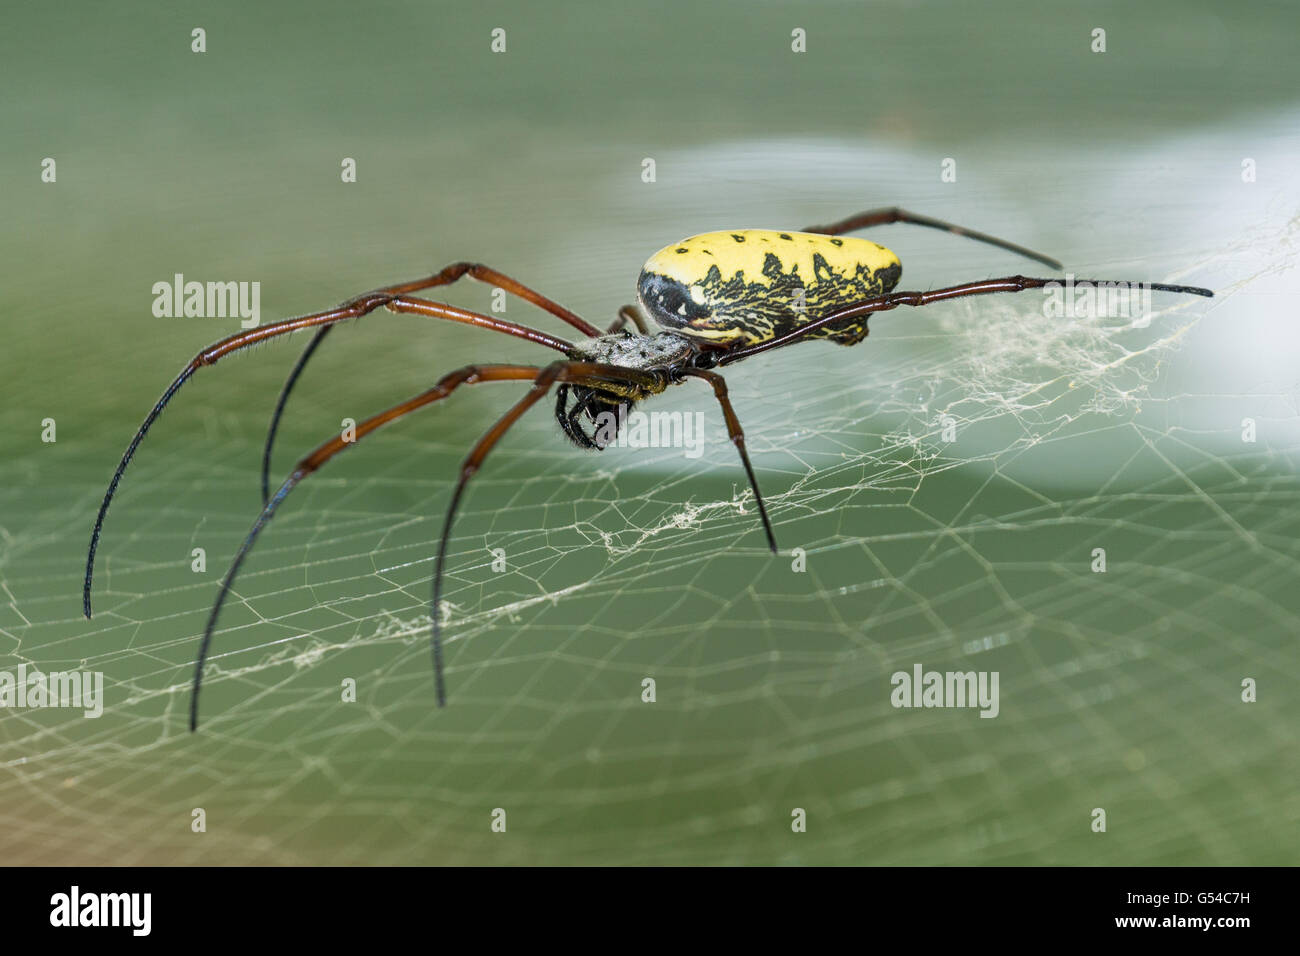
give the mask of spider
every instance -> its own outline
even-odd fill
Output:
[[[870,316],[905,305],[915,307],[960,297],[1042,288],[1060,279],[1016,276],[980,280],[928,291],[894,291],[902,266],[895,253],[869,240],[844,236],[870,226],[901,222],[935,228],[999,247],[1061,271],[1057,261],[1005,240],[893,207],[868,211],[834,223],[793,232],[751,229],[713,232],[684,239],[657,252],[646,262],[637,282],[638,305],[624,305],[604,332],[541,293],[481,263],[457,262],[432,275],[368,292],[327,310],[236,333],[199,352],[172,382],[135,432],[112,477],[94,524],[87,558],[83,597],[85,617],[90,618],[94,561],[106,513],[124,473],[144,437],[176,392],[201,368],[256,343],[310,327],[317,330],[285,381],[270,422],[262,462],[262,509],[222,581],[206,625],[195,664],[190,703],[190,730],[196,730],[202,676],[221,608],[259,534],[294,487],[345,448],[385,425],[446,397],[462,385],[512,381],[529,382],[529,388],[475,444],[463,462],[447,508],[436,553],[431,608],[431,640],[437,704],[446,703],[439,610],[449,535],[467,484],[511,425],[556,387],[555,417],[567,438],[581,448],[599,450],[609,444],[609,430],[592,428],[602,414],[656,396],[671,386],[695,379],[711,388],[750,484],[769,549],[777,553],[774,533],[723,378],[716,370],[764,352],[816,338],[851,347],[866,338]],[[358,424],[351,442],[337,435],[302,458],[273,495],[269,478],[272,444],[290,392],[317,348],[336,324],[379,309],[463,323],[546,346],[563,356],[547,365],[472,364],[445,374],[433,387]],[[534,328],[412,295],[468,277],[493,285],[549,313],[576,329],[584,338],[572,343]],[[1211,297],[1208,288],[1149,283],[1149,289]],[[1097,286],[1128,285],[1114,280],[1075,280]],[[646,317],[661,327],[652,333]]]

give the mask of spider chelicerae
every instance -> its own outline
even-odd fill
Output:
[[[1061,270],[1057,261],[1005,240],[896,208],[884,208],[795,232],[749,229],[701,234],[666,247],[648,259],[637,282],[638,304],[623,306],[605,332],[519,281],[480,263],[457,262],[430,276],[365,293],[334,308],[236,333],[203,350],[181,371],[137,429],[113,475],[94,523],[86,566],[83,597],[85,616],[90,618],[93,566],[105,515],[123,475],[142,440],[174,395],[199,369],[253,344],[303,329],[317,329],[285,382],[272,416],[262,457],[262,509],[221,583],[200,644],[192,684],[189,727],[196,729],[202,675],[221,608],[257,537],[291,490],[339,452],[382,426],[444,398],[463,385],[510,381],[530,382],[530,388],[481,437],[464,460],[450,499],[436,551],[431,607],[433,664],[438,705],[446,703],[439,608],[449,534],[467,484],[511,425],[556,387],[555,415],[564,433],[579,447],[599,450],[609,443],[609,428],[593,428],[598,421],[622,421],[615,412],[693,378],[711,387],[750,484],[769,548],[776,553],[775,535],[745,447],[744,434],[718,369],[761,353],[815,338],[852,346],[867,337],[869,316],[905,305],[914,307],[960,297],[1043,288],[1062,279],[1015,276],[975,281],[929,291],[893,291],[902,273],[898,256],[876,243],[845,235],[866,227],[899,222],[936,228],[993,245]],[[273,495],[269,483],[271,452],[287,399],[317,348],[336,324],[380,309],[458,322],[520,338],[563,355],[547,365],[473,364],[447,373],[431,388],[356,425],[353,436],[336,435],[303,458]],[[576,329],[584,337],[574,343],[534,328],[412,295],[466,277],[493,285],[544,310]],[[1209,289],[1147,282],[1151,290],[1212,296]],[[1116,280],[1075,280],[1075,286],[1133,286]],[[661,328],[652,333],[647,317]]]

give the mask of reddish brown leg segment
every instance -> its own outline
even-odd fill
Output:
[[[639,307],[635,305],[624,305],[619,310],[616,318],[607,330],[605,334],[612,334],[624,329],[629,322],[634,325],[640,334],[650,334],[650,329]]]
[[[237,553],[219,588],[218,595],[209,616],[200,646],[193,680],[190,713],[190,730],[197,728],[198,701],[203,672],[219,615],[239,570],[261,532],[290,491],[306,477],[321,467],[333,457],[373,431],[416,410],[448,396],[459,386],[487,382],[535,379],[542,369],[536,366],[490,365],[481,366],[471,365],[445,375],[433,388],[367,419],[356,426],[355,434],[351,441],[345,441],[341,435],[336,435],[302,459],[274,496],[268,500]]]
[[[559,318],[590,337],[600,336],[600,330],[563,306],[512,278],[481,263],[467,262],[457,262],[428,277],[388,287],[378,291],[402,294],[450,284],[467,275],[481,282],[501,288]]]
[[[442,674],[441,627],[440,610],[443,574],[449,538],[460,501],[470,478],[477,472],[495,445],[521,416],[545,396],[556,382],[593,382],[632,383],[660,392],[666,383],[662,376],[647,372],[597,363],[569,361],[552,363],[539,374],[529,392],[511,407],[475,445],[464,462],[447,510],[436,556],[431,611],[433,634],[433,652],[437,698],[439,706],[445,705],[445,686]]]
[[[427,277],[385,287],[368,294],[399,295],[451,284],[465,276],[496,286],[559,318],[588,336],[599,336],[599,330],[563,306],[512,278],[481,263],[456,262]],[[272,452],[279,425],[289,397],[306,366],[333,325],[325,325],[317,331],[295,364],[281,390],[269,424],[263,452],[261,483],[263,505],[269,500],[269,476]]]
[[[403,295],[377,292],[366,294],[333,309],[262,326],[232,335],[203,350],[183,370],[163,394],[135,433],[115,471],[98,512],[89,546],[83,592],[83,608],[86,618],[91,616],[91,591],[95,556],[105,516],[124,473],[145,435],[175,394],[201,367],[214,364],[226,355],[262,341],[305,328],[328,327],[343,320],[362,317],[383,305],[392,311],[459,322],[514,336],[567,354],[573,347],[570,343],[543,332],[502,319],[493,318],[449,305]]]
[[[262,510],[224,578],[201,643],[193,681],[190,714],[191,731],[197,728],[198,699],[202,677],[219,613],[242,564],[264,526],[293,487],[343,449],[378,428],[450,394],[459,385],[490,381],[533,380],[533,387],[476,444],[462,466],[444,526],[435,566],[433,616],[433,655],[438,703],[445,704],[445,685],[442,672],[441,629],[437,611],[441,593],[442,572],[451,525],[468,480],[476,472],[494,446],[516,420],[545,395],[556,381],[631,383],[659,392],[666,383],[661,375],[595,363],[561,361],[542,368],[531,366],[469,366],[444,376],[432,389],[359,423],[351,443],[337,435],[304,458]]]
[[[711,385],[722,411],[730,439],[736,447],[755,496],[757,506],[771,552],[775,555],[778,550],[773,531],[752,465],[746,450],[744,433],[729,399],[726,383],[721,375],[706,370],[690,369],[683,372],[687,376],[699,378]]]
[[[718,366],[724,366],[760,353],[792,344],[822,327],[849,319],[891,310],[903,305],[914,307],[961,297],[1035,289],[1062,282],[1061,278],[1035,278],[1013,276],[972,282],[925,292],[913,291],[900,291],[872,297],[834,311],[775,339],[726,352],[717,362]],[[1145,287],[1153,290],[1213,297],[1213,291],[1204,288],[1157,283],[1142,283]],[[1113,280],[1074,279],[1075,286],[1136,286],[1140,284]]]

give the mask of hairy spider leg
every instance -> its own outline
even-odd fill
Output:
[[[446,512],[436,555],[431,603],[432,647],[437,703],[445,707],[446,695],[443,672],[440,607],[447,547],[459,504],[469,481],[478,470],[497,443],[519,418],[545,396],[556,382],[577,382],[586,384],[597,381],[629,383],[639,385],[653,392],[661,392],[667,383],[663,376],[655,373],[590,362],[560,361],[548,366],[538,374],[531,389],[508,410],[476,443],[463,463]]]
[[[557,381],[632,383],[657,394],[669,384],[663,375],[596,363],[560,361],[543,368],[535,366],[468,366],[445,375],[434,387],[359,424],[350,442],[337,435],[304,458],[266,504],[245,539],[222,582],[201,642],[192,685],[190,728],[197,729],[198,700],[203,673],[219,614],[242,564],[264,528],[290,490],[335,455],[378,428],[449,395],[457,386],[490,381],[533,380],[533,388],[476,444],[463,465],[444,525],[435,568],[433,610],[433,657],[438,704],[445,705],[440,620],[436,612],[441,598],[441,583],[447,540],[465,485],[509,427]]]
[[[737,449],[755,496],[757,506],[771,553],[776,554],[778,550],[770,520],[746,449],[744,433],[729,399],[725,381],[720,374],[701,369],[688,369],[683,372],[684,375],[701,379],[710,385],[722,410],[730,439]]]
[[[1031,278],[1018,276],[981,280],[924,292],[914,291],[899,291],[872,297],[831,312],[778,338],[722,353],[715,364],[725,366],[763,352],[793,344],[817,329],[849,319],[894,309],[902,305],[917,307],[935,302],[968,296],[1023,291],[1061,283],[1060,278]],[[1151,290],[1213,297],[1214,293],[1206,288],[1158,283],[1144,283]],[[1076,286],[1089,285],[1100,287],[1118,286],[1129,287],[1139,284],[1120,280],[1097,280],[1075,279]]]
[[[532,388],[485,433],[466,458],[447,510],[436,556],[431,611],[435,676],[439,706],[445,705],[445,689],[442,673],[440,608],[447,548],[459,504],[469,480],[479,469],[490,451],[516,421],[547,394],[553,384],[567,382],[590,384],[594,381],[621,382],[640,385],[653,393],[661,391],[668,385],[660,374],[595,363],[573,362],[556,362],[549,366],[537,377]],[[701,378],[713,386],[715,397],[722,408],[730,436],[738,452],[752,487],[771,551],[776,552],[775,539],[757,481],[745,447],[743,432],[728,398],[725,383],[720,375],[702,370],[683,370],[683,375]]]
[[[168,387],[134,434],[114,473],[97,514],[89,546],[83,590],[83,608],[86,618],[92,617],[91,594],[94,563],[105,516],[125,471],[148,431],[177,392],[201,367],[214,364],[224,356],[262,341],[302,329],[320,326],[328,327],[338,322],[363,316],[382,306],[391,311],[459,322],[514,336],[568,354],[574,348],[571,343],[535,329],[502,319],[490,317],[449,305],[404,295],[388,293],[368,293],[333,309],[285,320],[234,334],[201,351],[182,371]]]
[[[489,382],[535,379],[543,368],[535,366],[490,365],[470,365],[446,374],[431,388],[358,424],[351,442],[338,435],[324,443],[302,459],[273,496],[269,498],[238,551],[221,584],[202,637],[193,678],[190,711],[190,730],[197,729],[198,701],[204,669],[219,615],[242,565],[264,527],[293,488],[337,454],[375,430],[409,413],[448,396],[459,386]]]
[[[372,294],[400,295],[451,284],[465,276],[497,287],[559,318],[589,337],[601,336],[600,330],[560,304],[512,278],[481,263],[462,261],[450,264],[438,272],[426,277],[377,289]],[[269,423],[263,451],[261,478],[262,504],[269,500],[269,477],[273,446],[288,399],[306,366],[333,325],[325,325],[317,331],[296,362],[282,388]]]

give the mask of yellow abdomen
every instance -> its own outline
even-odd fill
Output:
[[[742,230],[701,234],[662,249],[646,262],[638,282],[638,293],[643,309],[660,324],[692,338],[723,346],[756,344],[776,338],[836,309],[894,289],[901,274],[901,263],[891,251],[866,239],[767,230]],[[845,345],[854,344],[866,336],[866,318],[860,317],[811,333]]]

